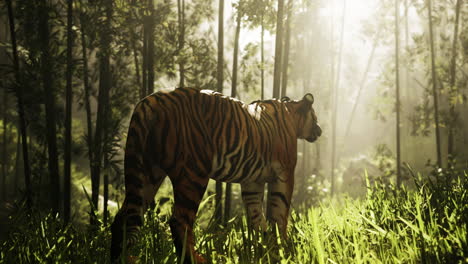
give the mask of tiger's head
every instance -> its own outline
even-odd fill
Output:
[[[321,128],[318,123],[317,117],[314,109],[312,106],[314,102],[314,98],[312,94],[308,93],[301,100],[297,101],[290,101],[287,97],[282,99],[281,101],[287,104],[288,108],[293,114],[295,120],[297,131],[297,136],[298,138],[307,140],[309,142],[313,142],[317,140],[321,136],[322,132]]]

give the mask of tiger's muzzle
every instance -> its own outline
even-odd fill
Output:
[[[306,138],[305,139],[309,142],[313,142],[315,141],[321,136],[322,132],[321,127],[317,124],[312,135]]]

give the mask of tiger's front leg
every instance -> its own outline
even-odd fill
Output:
[[[277,225],[279,229],[280,233],[283,238],[287,238],[287,226],[292,195],[293,191],[294,179],[292,173],[291,177],[279,178],[275,181],[268,184],[267,216],[268,222],[273,226]]]
[[[265,183],[250,183],[246,184],[241,184],[242,198],[244,204],[247,212],[247,216],[250,224],[254,229],[261,230],[265,231],[267,227],[265,217],[263,211],[263,207],[264,189]]]

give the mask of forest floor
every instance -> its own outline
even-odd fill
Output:
[[[1,202],[0,205],[0,241],[2,241],[7,238],[8,232],[11,225],[9,218],[9,217],[11,213],[11,203],[7,202]]]
[[[225,228],[212,222],[207,225],[196,224],[195,233],[197,239],[196,250],[211,263],[405,263],[468,263],[468,175],[463,173],[458,177],[440,175],[429,180],[415,180],[415,189],[399,188],[378,184],[368,187],[365,199],[332,199],[314,207],[298,208],[291,212],[287,240],[278,239],[273,229],[266,235],[251,231],[244,216],[239,216],[231,220]],[[0,263],[109,263],[110,230],[108,225],[102,225],[93,231],[80,229],[71,225],[64,225],[61,220],[48,214],[35,214],[27,217],[19,211],[16,215],[7,239],[0,243]],[[127,253],[133,256],[138,256],[140,263],[178,263],[166,218],[153,212],[147,213],[145,223],[140,234],[140,241]],[[212,208],[202,208],[197,219],[212,213]]]

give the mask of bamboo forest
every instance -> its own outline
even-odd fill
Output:
[[[468,1],[462,0],[44,0],[1,0],[0,5],[0,263],[224,263],[331,263],[468,263]]]

